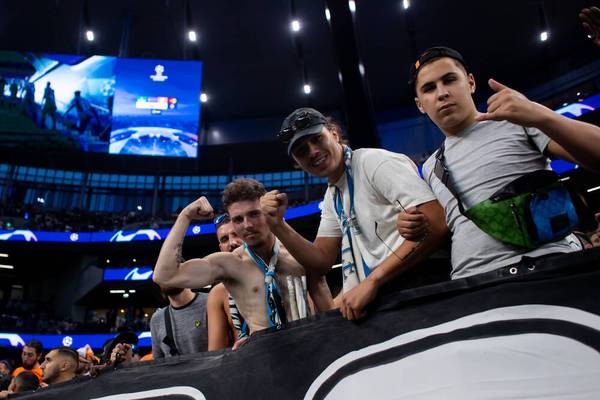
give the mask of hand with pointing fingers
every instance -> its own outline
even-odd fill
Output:
[[[536,127],[545,117],[550,110],[545,107],[526,98],[523,94],[500,83],[491,78],[488,82],[490,88],[495,92],[487,101],[488,106],[487,112],[478,114],[475,118],[476,121],[486,121],[490,120],[497,121],[508,121],[521,126],[530,127]]]

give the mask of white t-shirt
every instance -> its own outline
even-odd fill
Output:
[[[356,236],[364,261],[370,269],[376,268],[391,252],[381,241],[377,235],[392,249],[396,249],[404,240],[396,230],[396,217],[402,210],[396,201],[399,201],[404,208],[415,206],[434,200],[435,196],[427,185],[420,177],[416,166],[407,156],[380,149],[358,149],[353,152],[351,165],[354,187],[354,212],[361,233]],[[347,214],[351,208],[346,173],[333,185],[329,185],[324,197],[320,225],[316,237],[342,237],[342,232],[335,209],[334,203],[335,185],[343,193],[344,210]]]

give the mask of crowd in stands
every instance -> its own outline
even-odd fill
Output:
[[[71,318],[60,318],[55,315],[48,303],[36,302],[27,302],[10,300],[0,305],[0,326],[3,331],[14,332],[48,334],[63,334],[102,333],[115,332],[125,329],[139,332],[149,330],[149,317],[141,310],[136,310],[130,318],[120,315],[117,310],[112,309],[104,314],[91,313],[85,322],[75,321]]]
[[[147,213],[132,211],[118,213],[114,212],[103,212],[82,210],[77,208],[58,210],[49,209],[35,204],[19,204],[15,205],[0,205],[0,229],[8,230],[17,229],[64,232],[91,232],[114,231],[125,229],[142,229],[147,228],[156,229],[172,225],[174,218],[170,214],[164,213],[153,216]]]
[[[94,377],[108,367],[121,363],[120,352],[123,348],[127,349],[127,361],[147,361],[152,359],[151,354],[141,357],[139,349],[133,350],[131,344],[137,343],[137,338],[131,331],[123,331],[105,343],[102,349],[95,352],[88,344],[76,350],[68,347],[59,347],[52,349],[44,349],[42,344],[35,339],[27,342],[20,352],[18,356],[0,359],[0,399],[5,399],[14,394],[45,388],[51,385],[69,381],[80,376]]]
[[[150,229],[157,229],[168,228],[172,226],[180,209],[173,213],[159,212],[154,215],[140,211],[112,212],[88,211],[76,208],[70,209],[49,209],[38,203],[28,203],[26,204],[12,204],[0,205],[0,230],[8,230],[25,229],[35,231],[68,232],[111,232],[121,230]],[[298,206],[306,202],[296,202],[291,206]]]

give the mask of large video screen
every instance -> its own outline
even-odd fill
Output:
[[[202,73],[202,62],[121,58],[105,56],[83,56],[13,52],[0,52],[0,146],[13,148],[68,149],[90,152],[130,155],[182,157],[197,157],[198,129],[200,125],[200,100]]]

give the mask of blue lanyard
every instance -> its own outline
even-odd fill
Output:
[[[349,147],[344,146],[344,169],[346,177],[350,201],[350,206],[349,213],[344,219],[343,196],[337,185],[335,186],[334,207],[339,220],[341,221],[345,230],[349,226],[349,222],[354,222],[354,190],[353,179],[351,171],[351,156],[352,152]]]
[[[259,269],[265,275],[265,299],[268,311],[269,327],[280,325],[282,322],[286,322],[286,316],[283,308],[275,279],[275,265],[277,262],[279,251],[278,243],[276,242],[274,246],[272,255],[268,267],[264,260],[257,256],[251,248],[244,242],[243,246],[246,251],[251,257]]]
[[[334,206],[338,219],[342,226],[342,232],[347,238],[349,248],[342,248],[342,252],[350,250],[354,260],[354,264],[356,267],[356,255],[353,244],[352,233],[356,234],[360,231],[354,211],[354,188],[351,165],[352,151],[349,147],[344,146],[344,167],[347,183],[350,201],[349,214],[345,215],[344,211],[342,191],[335,185],[335,193],[333,197]],[[369,275],[371,271],[364,260],[361,255],[361,260],[365,276]]]

